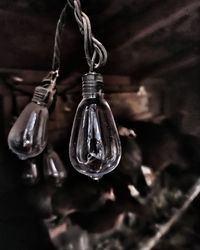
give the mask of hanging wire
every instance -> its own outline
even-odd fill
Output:
[[[105,64],[107,60],[107,52],[104,46],[96,39],[92,33],[91,25],[90,21],[88,17],[81,9],[81,5],[80,0],[68,0],[70,7],[74,9],[74,15],[79,27],[81,33],[84,37],[84,47],[86,59],[89,67],[90,71],[94,71],[92,70],[97,69]]]
[[[56,80],[58,76],[60,68],[61,46],[61,37],[63,28],[65,24],[66,15],[67,7],[70,6],[74,11],[74,15],[79,27],[80,33],[83,35],[84,39],[84,49],[87,62],[89,67],[89,71],[91,72],[95,69],[97,69],[105,64],[107,60],[107,52],[104,46],[93,36],[90,21],[88,17],[81,9],[81,5],[80,0],[68,0],[60,15],[59,19],[57,23],[56,31],[55,36],[54,49],[52,67],[52,72],[50,72],[50,77],[54,80]]]
[[[66,12],[68,5],[68,1],[67,3],[63,9],[60,15],[59,19],[57,23],[55,35],[54,44],[54,48],[52,64],[52,71],[55,72],[59,72],[60,68],[61,46],[61,37],[63,28],[64,28],[66,16]]]
[[[105,64],[107,60],[107,52],[104,46],[93,36],[90,21],[88,17],[81,9],[81,5],[80,0],[68,0],[66,4],[61,12],[59,19],[57,23],[54,42],[54,48],[52,64],[52,69],[42,81],[44,83],[43,87],[48,88],[50,92],[55,91],[56,85],[56,81],[59,75],[61,60],[60,62],[61,54],[61,42],[62,32],[65,25],[66,19],[66,15],[68,6],[74,10],[74,15],[79,27],[79,29],[84,38],[84,49],[87,62],[89,67],[89,71],[92,72]],[[10,87],[12,86],[13,90],[19,91],[24,94],[30,96],[33,94],[20,88],[5,80],[7,86]],[[69,90],[66,87],[65,91]]]

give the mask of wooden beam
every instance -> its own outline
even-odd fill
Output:
[[[33,92],[35,87],[40,84],[42,79],[47,75],[48,71],[24,70],[12,69],[0,68],[0,77],[2,82],[0,85],[0,95],[10,95],[10,90],[13,86],[13,91],[19,93],[23,91],[28,93],[31,95]],[[117,93],[134,92],[138,90],[138,84],[136,81],[133,85],[133,80],[130,76],[116,75],[104,75],[104,89],[106,93]],[[65,78],[60,80],[57,85],[58,94],[65,93],[70,94],[77,93],[81,93],[81,73],[77,72],[73,72],[73,73]],[[6,88],[6,81],[8,85],[12,87],[10,88]]]
[[[143,79],[151,77],[162,77],[169,74],[176,72],[180,72],[182,70],[193,67],[200,63],[200,57],[199,50],[200,52],[200,48],[198,45],[198,47],[185,50],[178,53],[176,53],[172,56],[166,59],[159,61],[148,66],[140,71],[137,72],[137,78],[139,79]]]
[[[143,15],[133,18],[132,22],[127,23],[123,25],[115,37],[121,37],[120,45],[114,47],[111,51],[114,52],[124,49],[134,44],[142,41],[146,38],[152,35],[160,30],[171,26],[183,17],[191,15],[200,8],[200,0],[185,0],[181,1],[173,0],[168,0],[163,3],[163,1],[160,1],[150,9],[146,11]],[[115,27],[114,21],[112,24]],[[112,33],[113,35],[113,30]]]
[[[179,60],[171,62],[172,63],[167,63],[156,69],[152,72],[151,76],[162,76],[175,72],[181,71],[181,70],[193,67],[198,64],[200,64],[200,55],[190,55],[188,56],[183,57],[185,58],[180,58]]]

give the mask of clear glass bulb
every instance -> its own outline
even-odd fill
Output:
[[[25,184],[32,185],[37,184],[39,180],[39,177],[37,164],[35,159],[31,159],[26,161],[24,170],[22,174],[22,178]]]
[[[96,180],[100,179],[104,175],[110,172],[116,168],[121,158],[121,145],[118,133],[112,113],[108,104],[104,98],[102,91],[103,79],[101,75],[96,73],[89,73],[83,76],[83,98],[78,107],[76,113],[73,124],[69,148],[69,152],[70,160],[74,168],[81,173],[86,175]]]
[[[44,149],[47,143],[47,139],[48,135],[47,131],[48,117],[49,119],[48,106],[49,90],[43,87],[37,87],[34,94],[32,101],[26,106],[12,127],[8,136],[8,143],[9,147],[21,160],[25,160],[25,159],[34,157],[40,154]]]
[[[50,181],[54,183],[57,186],[61,186],[66,178],[67,176],[67,172],[63,163],[58,155],[53,149],[49,148],[48,148],[43,157],[43,167],[44,175],[45,179]]]

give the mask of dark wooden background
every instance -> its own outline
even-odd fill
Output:
[[[137,142],[144,156],[144,162],[154,170],[160,172],[169,165],[176,166],[182,174],[182,180],[187,181],[183,175],[186,170],[186,177],[192,172],[194,179],[190,178],[191,182],[199,175],[200,99],[200,27],[200,0],[81,0],[83,9],[91,18],[93,33],[104,44],[108,51],[109,59],[107,65],[101,70],[105,78],[105,92],[112,109],[118,125],[126,125],[131,127],[133,122],[138,122],[139,143]],[[49,197],[52,190],[45,187],[25,188],[21,185],[20,176],[22,168],[21,162],[8,152],[7,141],[7,135],[13,122],[30,99],[34,89],[51,68],[54,37],[57,19],[66,1],[62,0],[0,0],[0,7],[0,155],[0,249],[5,250],[43,250],[53,249],[49,241],[47,232],[43,228],[41,218],[52,214],[50,203],[43,206],[43,198]],[[58,83],[58,96],[55,111],[51,114],[49,128],[50,135],[49,139],[58,149],[62,149],[66,156],[72,121],[78,102],[81,97],[81,75],[87,72],[87,66],[83,50],[83,41],[71,11],[69,11],[62,43],[61,73]],[[83,204],[79,202],[80,194],[77,190],[77,186],[82,185],[86,190],[82,198],[85,210],[85,195],[89,197],[91,190],[99,188],[82,177],[76,175],[76,179],[68,179],[65,187],[58,196],[64,197],[74,204],[78,204],[81,211]],[[126,211],[130,204],[125,200],[130,198],[125,185],[126,178],[121,178],[120,171],[124,174],[123,163],[120,170],[109,179],[119,197],[121,209]],[[124,161],[128,164],[127,177],[135,159],[133,155],[135,151],[135,142],[130,142],[131,148],[125,140],[124,147]],[[163,128],[162,122],[167,119],[176,129],[172,131],[166,124]],[[199,229],[199,215],[195,217],[187,217],[198,224],[196,228]],[[39,205],[40,215],[35,215],[35,205]],[[99,222],[109,220],[112,216],[108,219],[103,220],[99,214]],[[94,224],[94,232],[98,227],[98,223]],[[110,214],[115,215],[111,207]],[[70,200],[77,195],[77,200]],[[166,242],[166,247],[161,249],[169,249]],[[102,225],[107,229],[109,225]],[[66,161],[67,167],[71,164]],[[134,201],[131,206],[135,208]],[[114,210],[118,216],[118,210]]]
[[[200,16],[200,0],[168,0],[164,2],[160,0],[143,1],[139,0],[119,0],[109,1],[86,0],[82,2],[84,11],[90,16],[94,33],[97,38],[105,44],[109,54],[108,64],[102,70],[106,78],[105,92],[113,95],[109,97],[115,116],[121,116],[124,110],[121,103],[117,103],[118,95],[123,100],[129,99],[130,103],[126,105],[129,112],[127,115],[139,119],[158,119],[175,116],[183,130],[199,135],[200,131],[197,125],[199,119],[197,110],[199,106],[199,72],[200,56],[199,51],[200,43],[200,32],[199,28]],[[56,23],[65,1],[57,1],[53,0],[45,1],[18,0],[14,1],[2,0],[0,4],[0,25],[1,29],[0,50],[0,73],[1,79],[0,90],[1,98],[6,95],[10,96],[10,90],[6,86],[6,82],[31,93],[34,86],[39,83],[42,78],[51,67],[53,45]],[[63,38],[62,49],[62,59],[61,76],[59,84],[60,92],[65,96],[75,92],[80,92],[80,76],[87,71],[87,66],[84,58],[82,37],[79,32],[70,9],[66,22],[66,27]],[[135,93],[141,85],[145,86],[148,96],[151,96],[151,105],[146,99],[147,105],[145,110],[138,105],[138,98],[135,105]],[[3,112],[8,112],[5,117],[7,126],[11,105],[7,99],[1,102],[6,102]],[[71,104],[74,108],[77,104],[73,96],[66,99],[71,100]],[[24,97],[19,103],[20,108],[26,102]],[[17,91],[17,95],[23,95],[23,92]],[[193,118],[193,124],[189,123]]]

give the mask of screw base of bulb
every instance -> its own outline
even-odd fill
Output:
[[[91,72],[82,76],[82,92],[83,96],[94,95],[98,93],[102,93],[103,87],[104,86],[103,81],[103,76],[101,74],[93,72]]]
[[[39,87],[36,87],[33,95],[32,102],[36,103],[40,105],[45,105],[50,106],[53,100],[53,97],[55,93],[55,90],[51,89],[53,88],[47,87],[48,88],[41,86],[37,86]]]

